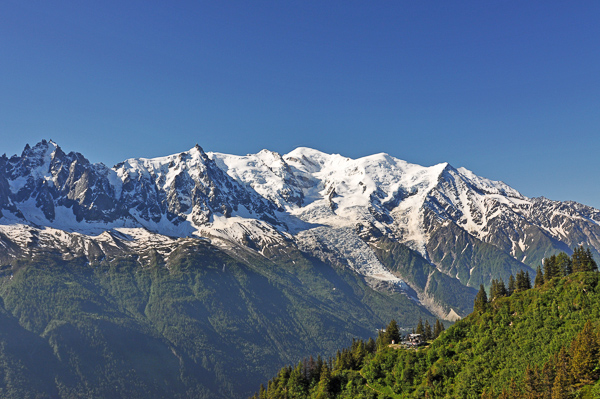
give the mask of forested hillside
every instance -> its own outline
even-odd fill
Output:
[[[355,274],[343,269],[333,269],[296,251],[287,252],[288,263],[275,264],[249,251],[244,259],[231,257],[203,240],[185,240],[165,259],[156,251],[89,262],[82,257],[64,261],[59,254],[48,253],[0,266],[0,398],[242,398],[252,394],[255,384],[276,372],[281,366],[312,352],[333,353],[353,336],[368,337],[376,327],[398,313],[413,324],[421,317],[432,317],[426,310],[415,307],[408,297],[400,293],[383,294],[373,291]]]
[[[354,341],[351,347],[339,352],[337,356],[325,361],[301,362],[295,367],[286,367],[255,395],[260,398],[500,398],[600,398],[600,275],[595,262],[583,248],[577,248],[572,258],[561,255],[544,260],[546,273],[539,273],[534,288],[529,288],[521,275],[508,284],[502,281],[495,281],[489,296],[484,290],[478,294],[474,312],[466,318],[457,322],[426,347],[410,349],[391,344],[390,328],[375,342]],[[557,258],[565,261],[559,265]]]

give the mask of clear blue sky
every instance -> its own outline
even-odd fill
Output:
[[[354,158],[382,151],[416,164],[430,165],[446,161],[492,179],[503,180],[526,195],[578,201],[600,208],[600,1],[238,1],[3,1],[0,9],[0,153],[19,154],[25,144],[51,138],[68,151],[80,151],[92,161],[111,165],[130,157],[152,157],[185,151],[198,142],[206,150],[246,155],[267,148],[284,154],[301,145]]]

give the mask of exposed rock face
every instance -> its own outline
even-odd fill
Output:
[[[600,211],[578,203],[553,201],[543,198],[527,198],[506,184],[482,178],[463,168],[456,169],[447,163],[426,167],[411,164],[382,153],[354,160],[301,147],[284,156],[265,150],[253,155],[241,156],[205,152],[199,145],[183,153],[152,159],[129,159],[110,168],[102,164],[91,164],[83,155],[73,152],[67,154],[55,143],[44,140],[32,147],[27,145],[21,155],[0,158],[1,259],[6,260],[39,250],[55,249],[67,256],[103,257],[122,251],[136,252],[141,247],[174,245],[176,237],[208,238],[223,248],[246,247],[274,260],[290,245],[338,267],[346,267],[366,278],[371,286],[387,290],[399,288],[415,294],[439,314],[459,313],[450,304],[465,313],[469,294],[458,302],[441,293],[438,282],[451,278],[453,290],[465,289],[490,282],[492,278],[505,278],[523,268],[531,273],[545,256],[580,245],[589,246],[598,257],[600,248]],[[406,247],[429,272],[418,278],[404,261],[386,262],[385,250],[390,241]]]

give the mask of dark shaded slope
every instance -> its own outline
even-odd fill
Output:
[[[431,317],[430,313],[401,293],[382,294],[371,290],[360,277],[348,270],[333,268],[290,247],[285,261],[276,264],[251,251],[237,252],[236,259],[202,240],[186,240],[166,259],[153,251],[141,254],[145,261],[139,263],[138,256],[128,255],[89,264],[86,258],[64,261],[57,255],[45,254],[30,260],[19,260],[3,268],[0,277],[0,293],[6,312],[0,307],[0,343],[4,343],[0,357],[0,387],[3,397],[18,398],[31,396],[68,398],[87,397],[136,398],[159,397],[229,398],[246,396],[257,381],[263,380],[285,364],[314,353],[331,353],[352,337],[370,337],[388,318],[395,317],[412,326],[419,317]]]

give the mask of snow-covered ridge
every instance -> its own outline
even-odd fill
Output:
[[[533,236],[532,228],[568,246],[584,243],[600,250],[600,211],[580,204],[528,198],[504,183],[483,178],[464,168],[457,169],[446,163],[429,166],[415,165],[383,153],[355,159],[302,147],[283,155],[266,150],[244,156],[207,152],[198,146],[182,153],[150,159],[134,157],[109,168],[101,164],[90,164],[81,153],[65,153],[53,142],[43,141],[32,147],[27,146],[21,155],[0,159],[0,222],[7,226],[18,224],[57,229],[97,238],[102,232],[118,229],[138,229],[166,237],[209,237],[251,247],[260,252],[267,246],[290,241],[305,248],[319,236],[331,249],[337,244],[347,248],[350,242],[369,242],[383,236],[406,244],[428,258],[427,244],[432,233],[446,222],[454,223],[478,239],[492,244],[524,261]],[[376,264],[366,245],[364,258],[348,250],[336,252],[357,273],[387,279],[391,277]]]

